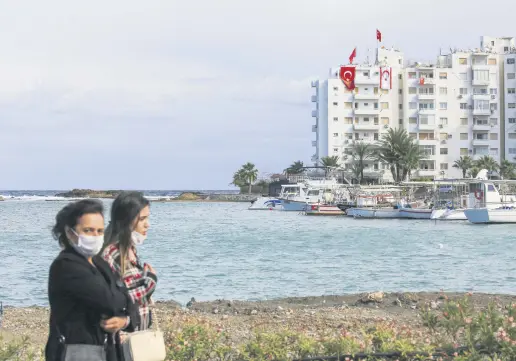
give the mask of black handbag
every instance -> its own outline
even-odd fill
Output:
[[[58,334],[58,338],[61,350],[61,354],[60,361],[107,361],[107,335],[105,335],[104,344],[102,345],[74,344],[67,344],[66,339],[60,330],[56,323],[54,323],[56,330]]]

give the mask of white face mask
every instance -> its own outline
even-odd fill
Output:
[[[133,231],[131,235],[132,240],[134,244],[138,246],[143,244],[143,243],[147,237],[146,236],[139,233],[140,232]]]
[[[75,232],[72,228],[71,230],[78,238],[77,244],[72,242],[72,245],[77,252],[86,257],[92,257],[98,254],[102,248],[104,241],[104,235],[96,236],[92,236],[80,235]]]

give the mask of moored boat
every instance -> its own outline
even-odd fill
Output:
[[[281,209],[281,202],[279,199],[272,197],[260,197],[255,200],[251,202],[251,206],[247,209],[252,210],[277,210]]]
[[[319,204],[307,204],[306,208],[305,209],[305,215],[318,216],[341,216],[345,215],[345,212],[340,209],[337,205]]]
[[[476,224],[506,223],[516,223],[516,207],[501,207],[493,209],[485,208],[478,208],[466,209],[464,212],[469,222]]]

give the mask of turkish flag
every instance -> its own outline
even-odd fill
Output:
[[[354,59],[356,56],[356,49],[355,47],[349,58],[350,64],[352,64]]]
[[[377,28],[376,33],[376,37],[379,42],[383,41],[382,40],[382,35],[381,33]]]
[[[424,85],[425,83],[425,78],[424,77],[420,77],[419,85],[420,83],[420,85]]]
[[[344,66],[340,68],[339,76],[345,85],[347,89],[352,90],[355,88],[355,82],[354,84],[356,70],[355,72],[355,67],[351,66]]]

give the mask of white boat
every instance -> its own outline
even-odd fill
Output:
[[[403,208],[399,210],[399,214],[401,218],[416,219],[430,219],[432,214],[432,209],[414,208]]]
[[[467,218],[464,212],[465,209],[461,209],[463,208],[457,209],[448,208],[444,209],[435,209],[432,211],[430,219],[437,220],[467,220]]]
[[[345,212],[341,210],[338,206],[334,205],[322,204],[307,204],[305,211],[305,215],[318,216],[341,216],[345,215]]]
[[[376,208],[374,207],[369,208],[368,206],[363,208],[351,208],[347,210],[347,216],[358,218],[400,218],[399,214],[400,210],[396,208],[392,207],[391,208],[383,207]]]
[[[247,209],[252,210],[277,210],[281,209],[281,202],[279,199],[272,197],[260,197],[255,200],[251,202],[251,206]]]
[[[464,212],[469,222],[476,224],[504,223],[516,223],[516,208],[512,207],[503,207],[499,208],[492,209],[486,208],[474,208],[465,210]]]

